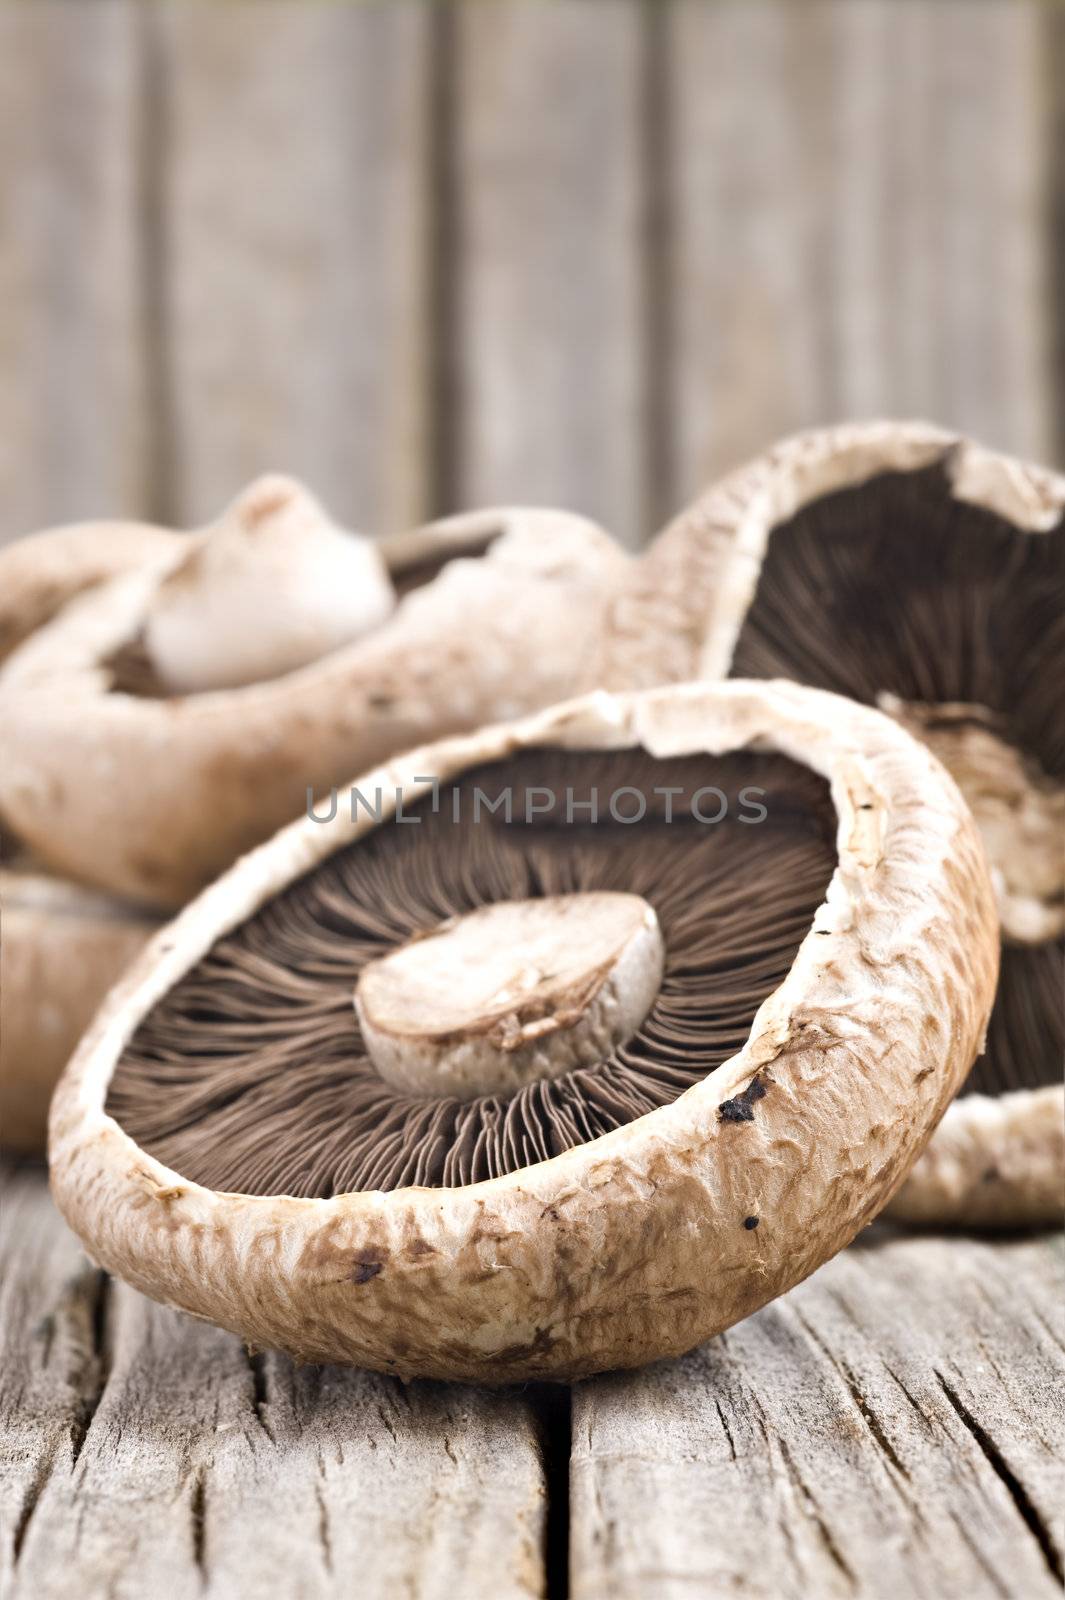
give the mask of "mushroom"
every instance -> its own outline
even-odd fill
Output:
[[[879,706],[928,746],[952,773],[976,817],[992,866],[1003,938],[1001,980],[985,1053],[896,1207],[896,1215],[981,1225],[1060,1222],[1065,1185],[1065,777],[1065,478],[980,448],[954,434],[922,424],[877,423],[806,433],[786,442],[716,486],[666,530],[616,602],[619,624],[606,630],[604,678],[619,685],[646,682],[661,670],[652,648],[625,652],[623,640],[673,633],[669,672],[676,677],[786,677]]]
[[[179,535],[145,523],[100,521],[40,531],[14,541],[0,550],[0,661],[78,595],[100,583],[178,552],[184,545]]]
[[[606,602],[629,562],[601,529],[561,512],[508,509],[455,518],[374,546],[336,529],[313,499],[293,481],[271,476],[252,485],[213,527],[74,600],[12,653],[0,674],[0,809],[36,856],[56,872],[150,905],[178,906],[232,861],[349,773],[429,737],[517,715],[594,685],[592,656]]]
[[[81,1032],[114,979],[156,926],[152,918],[109,897],[87,892],[49,874],[19,853],[13,830],[0,819],[4,864],[0,871],[0,1143],[31,1154],[44,1149],[50,1094]],[[0,550],[0,662],[79,594],[131,570],[174,557],[185,545],[180,536],[149,524],[100,521],[47,530],[21,538]]]
[[[29,1153],[44,1151],[49,1100],[64,1066],[104,995],[159,925],[158,919],[110,898],[51,877],[18,858],[0,870],[0,916],[3,922],[0,949],[0,1139],[6,1147]]]
[[[49,1156],[56,1202],[95,1259],[148,1294],[303,1360],[348,1362],[399,1374],[486,1381],[569,1378],[683,1352],[812,1272],[876,1215],[903,1180],[978,1052],[994,991],[998,946],[993,894],[975,826],[955,787],[927,750],[880,712],[792,684],[731,683],[582,698],[531,718],[433,744],[359,778],[328,820],[305,816],[239,862],[158,935],[106,1001],[63,1077],[52,1106]]]
[[[392,586],[381,554],[371,541],[344,532],[332,524],[316,500],[292,480],[276,475],[256,480],[164,576],[147,600],[143,628],[143,650],[165,691],[177,695],[240,687],[286,674],[349,643],[383,622],[395,606]]]

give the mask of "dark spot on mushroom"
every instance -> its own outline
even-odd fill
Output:
[[[997,1180],[1000,1176],[999,1169],[993,1165],[986,1168],[982,1175],[982,1182],[989,1183]]]
[[[719,1120],[724,1123],[737,1123],[754,1121],[753,1105],[766,1095],[766,1088],[759,1078],[755,1076],[740,1094],[722,1102],[718,1110]]]
[[[746,1230],[751,1231],[758,1228],[760,1218],[754,1215],[745,1217],[743,1226]]]
[[[382,1270],[383,1263],[379,1261],[357,1261],[352,1274],[352,1281],[356,1284],[364,1284],[378,1275]]]
[[[429,796],[410,809],[420,825],[383,824],[295,881],[214,946],[143,1019],[115,1067],[107,1109],[138,1144],[187,1179],[242,1193],[321,1197],[358,1191],[471,1184],[544,1161],[670,1103],[743,1048],[759,1006],[788,973],[835,869],[835,815],[824,779],[786,758],[754,752],[657,759],[640,749],[596,753],[547,749],[521,752],[472,770],[442,792],[435,813]],[[354,986],[365,965],[419,933],[490,902],[600,890],[641,894],[656,911],[665,944],[665,968],[658,995],[638,1031],[600,1061],[532,1082],[512,1093],[459,1100],[403,1092],[384,1081],[364,1048],[353,1003]],[[699,824],[690,814],[690,796],[709,784],[734,797],[750,782],[763,788],[768,817],[757,827]],[[628,786],[647,798],[647,818],[634,826],[612,821],[605,799]],[[718,1112],[723,1121],[747,1121],[766,1087],[757,1079]],[[513,795],[513,821],[485,809],[471,822],[475,791],[496,802],[505,788]],[[598,823],[576,807],[565,821],[566,789],[579,805],[594,789],[603,799]],[[527,821],[523,796],[535,789],[558,802]],[[673,788],[669,822],[661,792]]]

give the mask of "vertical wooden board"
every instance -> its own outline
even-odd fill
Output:
[[[134,5],[118,0],[73,7],[55,0],[26,5],[5,0],[0,16],[0,542],[51,524],[106,515],[144,516],[152,509],[144,473],[148,430],[138,220],[138,145],[141,97]]]
[[[666,362],[674,510],[709,480],[796,426],[829,418],[832,406],[823,317],[828,290],[822,242],[832,154],[827,136],[825,103],[831,78],[825,19],[819,8],[756,3],[704,5],[697,0],[683,0],[671,9],[667,48],[668,185],[669,259],[661,290],[666,296]]]
[[[672,11],[669,43],[672,260],[668,275],[674,498],[680,505],[709,479],[788,431],[840,419],[878,415],[923,416],[973,433],[1000,448],[1039,458],[1048,451],[1050,409],[1041,199],[1043,179],[1037,70],[1037,7],[988,5],[978,0],[843,3],[827,0],[800,8],[770,3],[705,5],[681,0]]]
[[[161,1308],[89,1267],[49,1202],[42,1174],[32,1173],[8,1184],[3,1211],[3,1322],[6,1349],[0,1407],[6,1450],[0,1485],[4,1529],[0,1566],[6,1600],[64,1600],[74,1573],[79,1594],[241,1597],[440,1596],[487,1594],[517,1600],[542,1593],[545,1495],[537,1422],[525,1395],[394,1380],[332,1367],[297,1367],[279,1355],[249,1357],[238,1339]]]
[[[1052,409],[1048,308],[1044,285],[1049,259],[1042,212],[1045,188],[1039,4],[997,5],[968,0],[897,7],[880,0],[871,6],[841,7],[835,23],[832,225],[837,410],[847,414],[923,414],[1007,451],[1041,461],[1049,453]]]
[[[1044,5],[1039,12],[1038,52],[1042,66],[1041,90],[1043,163],[1045,178],[1043,232],[1049,246],[1049,265],[1044,277],[1044,292],[1050,322],[1049,367],[1054,402],[1053,461],[1057,465],[1065,464],[1065,163],[1061,153],[1065,146],[1065,7]]]
[[[427,498],[427,218],[430,9],[412,1],[352,6],[282,0],[268,8],[237,0],[224,7],[176,3],[161,11],[153,44],[158,63],[162,149],[158,208],[174,513],[184,523],[207,520],[251,477],[264,470],[286,470],[304,478],[340,520],[372,532],[421,520]]]
[[[571,1472],[572,1592],[576,1600],[742,1593],[751,1600],[861,1595],[866,1600],[990,1600],[999,1596],[1052,1597],[1059,1589],[1064,1538],[1060,1516],[1065,1434],[1058,1397],[1065,1371],[1060,1240],[998,1245],[955,1239],[895,1239],[850,1249],[789,1295],[680,1361],[583,1384],[575,1392]]]
[[[641,225],[641,13],[637,5],[611,0],[591,6],[572,0],[546,5],[528,0],[485,6],[470,0],[458,8],[450,90],[454,145],[448,235],[453,246],[454,316],[449,349],[450,404],[458,408],[449,430],[455,453],[447,495],[456,503],[554,503],[587,514],[632,546],[645,534]]]

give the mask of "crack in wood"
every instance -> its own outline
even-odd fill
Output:
[[[826,1552],[832,1562],[845,1578],[853,1591],[857,1592],[860,1586],[857,1577],[843,1555],[836,1541],[829,1524],[819,1507],[816,1498],[802,1474],[790,1451],[782,1438],[778,1438],[776,1444],[789,1477],[799,1492],[808,1516],[817,1529]]]
[[[252,1383],[252,1409],[259,1427],[271,1443],[276,1443],[275,1433],[268,1415],[271,1402],[270,1395],[266,1353],[245,1347],[246,1355]]]
[[[810,1341],[838,1370],[844,1386],[875,1443],[888,1462],[904,1480],[909,1480],[910,1472],[898,1454],[875,1411],[867,1399],[856,1375],[845,1359],[837,1352],[832,1351],[797,1306],[793,1305],[790,1310]],[[906,1392],[895,1375],[889,1372],[889,1376]],[[912,1398],[907,1393],[906,1397],[912,1403]]]
[[[541,1459],[546,1509],[543,1538],[544,1584],[545,1600],[566,1600],[570,1592],[571,1461],[573,1438],[573,1394],[570,1385],[529,1384],[523,1392],[531,1405],[536,1423]]]
[[[111,1344],[109,1332],[109,1316],[113,1287],[112,1280],[105,1271],[89,1268],[76,1282],[86,1301],[90,1339],[90,1360],[86,1374],[88,1381],[87,1391],[78,1398],[70,1422],[71,1471],[75,1468],[82,1453],[108,1384],[111,1368]]]
[[[205,1470],[201,1467],[194,1476],[189,1502],[189,1509],[191,1528],[193,1561],[201,1580],[205,1585],[208,1577],[206,1555],[207,1497],[207,1478]]]
[[[31,1522],[38,1507],[45,1487],[54,1470],[56,1453],[54,1449],[40,1459],[33,1477],[27,1486],[12,1529],[11,1556],[12,1569],[18,1565]]]
[[[1049,1571],[1059,1584],[1065,1583],[1065,1573],[1060,1553],[1055,1547],[1051,1531],[1044,1522],[1024,1486],[1011,1468],[994,1440],[972,1413],[954,1387],[937,1367],[934,1375],[948,1403],[972,1437],[989,1465],[1008,1493],[1021,1519],[1031,1534]]]
[[[322,1550],[323,1562],[326,1571],[331,1574],[333,1570],[333,1557],[328,1508],[322,1489],[321,1484],[315,1484],[315,1496],[318,1514],[318,1539]]]

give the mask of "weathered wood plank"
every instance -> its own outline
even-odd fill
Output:
[[[1011,1243],[888,1236],[846,1252],[791,1294],[681,1361],[581,1385],[575,1392],[572,1471],[572,1594],[579,1600],[742,1594],[756,1600],[862,1595],[867,1600],[961,1600],[1058,1594],[1064,1541],[1060,1510],[1065,1479],[1065,1423],[1060,1402],[1065,1363],[1060,1240]]]
[[[1052,408],[1044,201],[1043,97],[1039,96],[1040,6],[916,0],[902,7],[878,0],[855,6],[824,0],[799,8],[767,3],[707,5],[679,0],[669,21],[670,262],[665,277],[670,335],[666,349],[674,501],[682,504],[708,479],[792,429],[861,415],[921,415],[967,431],[1001,448],[1043,460],[1050,449]]]
[[[1043,273],[1043,295],[1049,308],[1050,336],[1047,357],[1054,402],[1053,461],[1056,466],[1065,463],[1065,164],[1060,157],[1065,144],[1065,35],[1065,6],[1042,6],[1038,46],[1042,67],[1041,89],[1043,166],[1046,172],[1046,235],[1049,241],[1049,261]]]
[[[298,1368],[277,1355],[249,1358],[237,1339],[158,1307],[90,1267],[51,1206],[39,1172],[12,1178],[4,1192],[1,1311],[6,1347],[0,1407],[6,1447],[0,1472],[0,1587],[8,1600],[54,1600],[71,1595],[255,1597],[259,1596],[479,1596],[490,1573],[492,1596],[523,1597],[542,1593],[545,1498],[537,1423],[527,1396],[389,1379],[332,1368]]]
[[[144,464],[149,454],[138,201],[138,142],[142,104],[133,5],[117,0],[73,8],[59,0],[42,0],[31,6],[7,3],[0,8],[0,432],[0,542],[54,523],[111,514],[145,515],[151,506]]]
[[[498,6],[464,4],[457,10],[450,99],[455,147],[450,204],[456,322],[451,337],[452,499],[466,503],[510,502],[559,504],[597,519],[629,545],[643,538],[645,427],[643,404],[641,205],[641,12],[623,0],[544,6],[532,0]]]
[[[268,468],[304,477],[339,519],[373,533],[419,521],[426,509],[428,461],[427,219],[430,9],[414,1],[353,6],[311,5],[280,0],[265,15],[258,4],[237,0],[224,8],[180,3],[162,9],[153,46],[158,62],[161,157],[162,323],[166,335],[174,514],[183,524],[209,518],[247,479]]]

